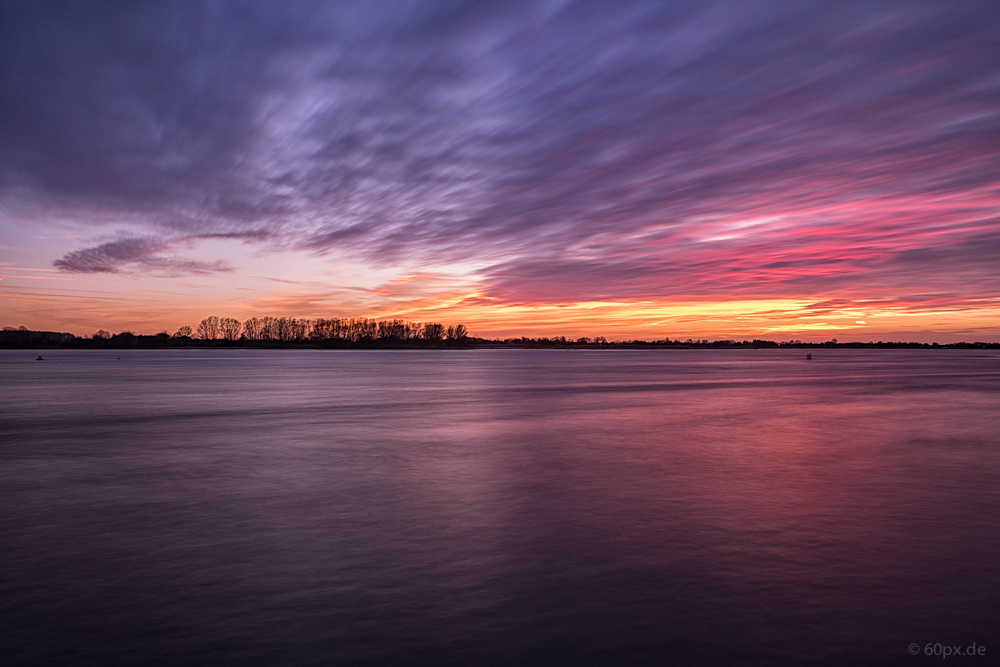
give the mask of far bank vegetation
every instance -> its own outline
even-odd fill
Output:
[[[240,341],[298,343],[309,341],[322,344],[342,344],[346,345],[380,343],[389,344],[411,344],[415,346],[438,345],[462,346],[470,340],[467,328],[462,324],[448,326],[438,323],[422,323],[399,320],[378,320],[362,317],[358,318],[306,319],[282,317],[253,317],[242,322],[228,317],[209,316],[202,320],[193,332],[191,327],[182,327],[173,334],[174,338],[188,337],[208,341],[218,340],[232,342]]]

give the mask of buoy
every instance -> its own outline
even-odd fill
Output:
[[[813,359],[812,358],[811,352],[806,355],[806,359],[809,360]]]
[[[40,361],[45,359],[42,358],[44,357],[40,355],[35,359]]]

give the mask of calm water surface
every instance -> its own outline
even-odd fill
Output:
[[[53,351],[0,352],[0,660],[10,664],[567,664],[923,664],[925,644],[986,646],[987,657],[950,659],[946,664],[990,664],[1000,656],[1000,360],[997,351],[819,351],[810,362],[800,350],[684,351]]]

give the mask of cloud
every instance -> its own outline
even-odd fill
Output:
[[[166,241],[149,238],[124,238],[81,250],[73,251],[52,263],[55,267],[64,271],[78,273],[136,273],[168,275],[206,274],[233,270],[224,261],[206,262],[173,256],[163,256],[162,253],[170,250],[174,244]]]
[[[983,272],[981,263],[965,264],[961,252],[980,238],[994,238],[1000,206],[1000,118],[994,46],[1000,38],[1000,7],[994,2],[798,2],[773,0],[756,3],[632,3],[612,10],[582,2],[366,3],[364,7],[313,2],[176,3],[123,5],[4,3],[0,20],[0,205],[75,212],[74,219],[132,220],[128,239],[70,253],[55,264],[67,270],[211,271],[213,266],[165,256],[150,238],[225,238],[260,246],[353,256],[370,263],[432,272],[444,262],[475,263],[493,296],[551,301],[626,296],[805,293],[836,289],[911,289],[931,282],[925,268],[941,261],[948,267],[932,287],[946,291]]]

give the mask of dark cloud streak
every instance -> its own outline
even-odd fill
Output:
[[[204,274],[230,271],[231,269],[224,261],[205,262],[172,256],[164,256],[163,253],[171,250],[174,244],[152,238],[123,238],[93,247],[71,252],[52,263],[56,268],[73,273],[139,273],[171,276],[175,275]]]

